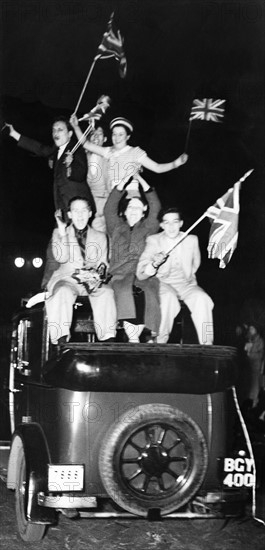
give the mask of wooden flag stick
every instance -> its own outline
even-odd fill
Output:
[[[166,257],[167,256],[179,245],[194,228],[195,227],[206,217],[207,217],[207,211],[205,211],[204,214],[202,214],[198,220],[194,222],[186,232],[184,232],[184,233],[177,243],[166,253]]]
[[[182,236],[179,240],[166,254],[166,258],[168,257],[171,252],[172,251],[179,245],[194,228],[195,227],[206,217],[208,216],[208,208],[190,227]],[[241,177],[238,181],[240,184],[252,173],[254,169],[251,169],[245,173],[243,177]]]
[[[189,120],[189,124],[186,138],[184,149],[184,153],[187,153],[189,139],[190,135],[191,127],[192,120]]]
[[[77,103],[73,114],[76,115],[76,114],[81,102],[85,91],[90,78],[96,62],[96,60],[94,59],[89,71],[89,72],[86,79],[80,95]]]

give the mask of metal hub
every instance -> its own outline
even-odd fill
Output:
[[[140,457],[140,461],[142,469],[146,474],[150,476],[159,477],[165,472],[167,468],[170,463],[170,460],[167,453],[161,445],[152,445],[143,452]]]
[[[123,479],[128,486],[135,491],[148,496],[157,494],[161,495],[171,493],[182,480],[189,465],[189,461],[187,455],[186,443],[175,429],[162,423],[150,425],[141,429],[130,437],[126,442],[120,459],[122,475]]]

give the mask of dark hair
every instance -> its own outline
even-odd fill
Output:
[[[98,121],[96,121],[95,126],[92,130],[90,134],[91,136],[97,129],[101,128],[103,131],[105,137],[107,137],[108,131],[108,129],[105,123],[100,120]]]
[[[66,126],[68,131],[72,131],[73,129],[68,118],[64,115],[60,116],[56,116],[53,121],[52,123],[52,127],[57,122],[63,122]]]
[[[89,198],[81,196],[75,196],[71,198],[68,203],[68,211],[69,209],[70,211],[71,205],[74,201],[79,200],[86,202],[88,206],[91,211],[92,212],[93,212],[93,208],[89,199]]]
[[[143,213],[143,218],[147,217],[149,213],[149,204],[141,187],[140,185],[139,188],[140,196],[128,196],[127,192],[123,195],[119,202],[118,207],[118,215],[124,219],[126,222],[126,219],[125,212],[129,204],[132,199],[137,199],[142,203],[144,207],[147,207],[145,211]]]
[[[160,223],[163,221],[163,217],[167,214],[178,214],[181,221],[182,219],[182,213],[180,209],[176,206],[177,207],[173,207],[163,208],[161,209],[158,215],[158,219]]]

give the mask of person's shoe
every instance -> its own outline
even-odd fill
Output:
[[[58,345],[60,346],[67,343],[67,337],[66,335],[61,337],[58,339]]]
[[[123,322],[123,326],[126,334],[128,338],[129,343],[139,343],[140,341],[140,336],[144,328],[144,324],[139,324],[137,325],[132,323],[125,320]]]
[[[142,335],[142,339],[143,343],[151,344],[152,343],[156,343],[156,333],[148,329],[145,329],[144,333]]]

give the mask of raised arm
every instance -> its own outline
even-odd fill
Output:
[[[159,230],[159,226],[158,215],[161,208],[161,203],[156,192],[154,188],[149,187],[149,190],[146,191],[145,195],[147,202],[148,200],[149,208],[149,212],[145,222],[149,234],[151,234],[155,233]]]
[[[171,162],[165,163],[158,163],[154,161],[147,156],[143,157],[142,161],[141,162],[142,166],[156,173],[164,173],[172,170],[179,167],[187,162],[189,156],[185,153],[181,154],[178,158]]]
[[[11,124],[6,124],[9,128],[9,135],[18,142],[18,146],[33,153],[38,156],[48,158],[54,151],[54,146],[45,145],[36,140],[26,137],[17,132]]]
[[[110,236],[113,232],[117,224],[120,219],[118,213],[118,205],[122,195],[121,191],[120,191],[116,188],[114,188],[111,192],[105,205],[104,212],[105,219],[106,221],[107,231]]]
[[[71,115],[70,120],[70,122],[72,126],[78,140],[79,141],[81,141],[82,145],[86,151],[98,154],[99,155],[106,158],[108,155],[108,151],[105,147],[99,146],[87,140],[82,131],[78,123],[78,119],[77,119],[76,115]]]

